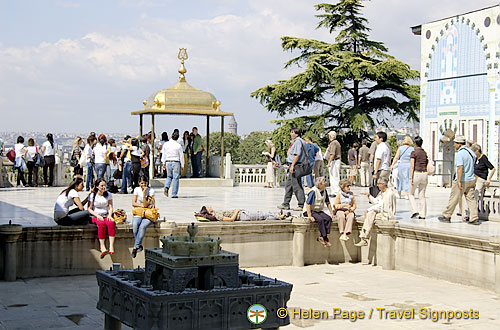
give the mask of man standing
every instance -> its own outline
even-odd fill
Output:
[[[455,162],[456,170],[448,204],[442,216],[438,217],[438,220],[442,222],[450,223],[452,214],[463,195],[465,196],[470,215],[469,223],[475,225],[479,224],[478,217],[478,211],[476,201],[474,197],[475,182],[474,171],[474,166],[476,159],[474,152],[465,146],[466,141],[464,136],[456,136],[454,139],[454,146],[456,150],[455,157]]]
[[[290,202],[294,193],[298,202],[298,207],[293,209],[297,211],[302,211],[304,206],[305,200],[304,190],[301,181],[301,177],[297,177],[295,174],[295,165],[299,164],[306,161],[305,143],[300,137],[300,129],[296,128],[291,128],[290,135],[293,143],[288,151],[286,161],[287,165],[289,165],[289,171],[287,179],[285,183],[285,191],[284,202],[277,208],[288,210],[290,209]]]
[[[350,168],[349,173],[350,177],[349,180],[352,186],[353,184],[354,186],[355,176],[357,176],[358,158],[358,153],[357,151],[359,147],[359,144],[355,142],[352,147],[348,152],[348,161]]]
[[[310,166],[312,171],[314,168],[315,163],[316,155],[319,151],[319,147],[315,144],[313,144],[312,138],[308,137],[304,137],[305,144]],[[306,181],[306,185],[308,188],[312,188],[314,184],[313,179],[313,175],[312,173],[306,176],[305,177]]]
[[[179,133],[175,131],[172,135],[170,140],[163,145],[162,150],[162,156],[163,170],[166,170],[167,176],[165,183],[164,189],[164,193],[168,198],[169,189],[172,184],[172,198],[178,198],[177,194],[178,194],[179,183],[180,173],[184,166],[184,159],[183,148],[177,141],[179,138]]]
[[[341,148],[340,144],[336,139],[337,135],[335,131],[330,131],[328,134],[330,141],[327,152],[329,156],[328,157],[328,165],[330,180],[331,193],[334,197],[340,190],[339,186],[340,176],[341,154]]]
[[[192,153],[191,157],[193,174],[192,176],[193,178],[197,178],[201,177],[202,161],[202,139],[200,135],[199,136],[197,127],[193,127],[192,130],[193,135],[194,133],[194,137],[192,149]]]
[[[370,154],[370,150],[367,146],[367,142],[365,138],[362,141],[362,146],[359,150],[358,161],[358,165],[360,168],[360,183],[362,187],[366,187],[370,186],[370,166],[369,162]]]
[[[376,199],[367,193],[360,193],[367,196],[370,203],[375,204],[366,210],[364,219],[364,222],[359,236],[361,241],[355,244],[357,246],[368,246],[368,237],[370,234],[375,220],[381,220],[386,221],[394,219],[396,211],[396,198],[394,192],[388,186],[388,178],[380,177],[377,182],[377,185],[381,192],[379,194]]]
[[[375,138],[375,142],[377,143],[377,147],[374,158],[374,166],[373,179],[376,180],[379,178],[384,178],[389,179],[390,175],[390,167],[391,151],[389,147],[386,142],[387,138],[387,134],[384,132],[377,132]]]

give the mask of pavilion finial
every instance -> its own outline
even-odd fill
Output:
[[[187,71],[184,65],[184,61],[188,59],[187,49],[185,48],[180,48],[179,50],[178,57],[181,61],[181,65],[178,71],[180,74],[180,79],[183,80],[185,79],[185,75],[184,75]]]

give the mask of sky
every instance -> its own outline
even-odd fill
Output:
[[[257,130],[272,130],[277,126],[269,121],[280,118],[265,109],[257,100],[249,96],[251,92],[263,86],[289,77],[299,72],[300,68],[283,69],[283,64],[292,57],[292,53],[282,51],[280,37],[291,36],[334,41],[326,29],[316,29],[318,21],[313,5],[320,1],[298,0],[83,0],[0,0],[0,131],[77,132],[138,132],[138,117],[129,115],[131,111],[143,109],[142,101],[158,90],[173,86],[178,80],[179,61],[177,57],[179,47],[187,48],[189,57],[185,64],[187,70],[186,79],[193,87],[211,92],[221,103],[221,110],[234,113],[238,124],[238,134],[245,134]],[[497,4],[499,0],[425,0],[415,1],[393,0],[373,0],[365,2],[364,15],[369,21],[371,39],[384,42],[390,54],[420,70],[420,37],[412,34],[409,27]],[[205,118],[161,116],[156,121],[157,131],[185,130],[197,125],[205,133]],[[212,131],[221,129],[219,118],[210,121]],[[145,117],[145,131],[150,129],[150,117]]]

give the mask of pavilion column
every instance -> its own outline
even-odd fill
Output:
[[[209,175],[209,141],[210,123],[210,117],[211,116],[207,115],[206,130],[207,143],[206,154],[206,162],[205,177],[208,177]]]
[[[221,159],[220,172],[220,178],[223,179],[224,177],[224,156],[225,158],[224,149],[224,116],[221,116],[221,146],[220,151],[221,149],[221,154],[220,161]]]
[[[154,143],[155,139],[155,115],[151,114],[152,121],[151,132],[151,146],[150,159],[149,176],[150,180],[154,178],[155,170],[154,153],[155,155],[155,147]]]
[[[140,114],[139,117],[139,135],[142,136],[143,134],[143,114]]]

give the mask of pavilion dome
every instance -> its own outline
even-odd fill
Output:
[[[220,112],[220,103],[213,94],[202,90],[196,89],[187,82],[184,75],[187,71],[184,65],[184,59],[178,57],[182,59],[181,66],[178,71],[180,75],[178,82],[173,86],[159,91],[152,94],[148,99],[143,102],[144,106],[144,110],[165,111],[209,111]]]

